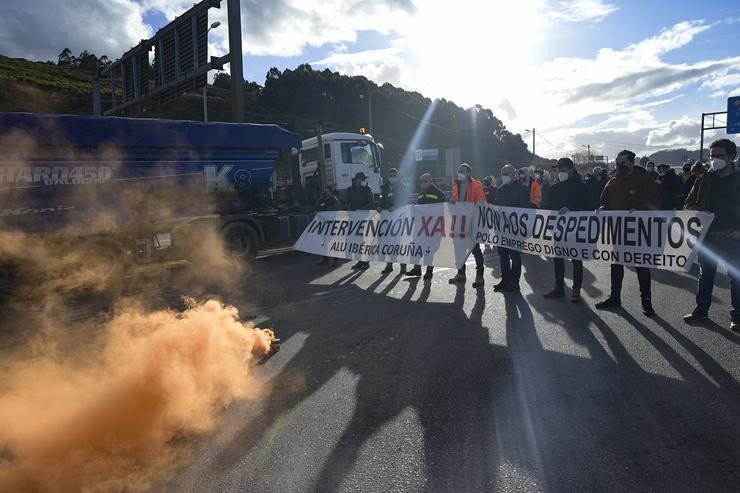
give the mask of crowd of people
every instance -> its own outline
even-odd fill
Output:
[[[636,154],[627,150],[619,152],[612,172],[597,166],[584,177],[579,174],[573,161],[566,157],[559,159],[552,167],[558,177],[551,184],[546,171],[539,169],[532,172],[527,168],[518,169],[509,164],[502,167],[499,180],[489,175],[480,181],[474,177],[471,164],[459,164],[450,202],[487,203],[501,206],[524,208],[540,208],[566,214],[573,211],[625,210],[630,212],[681,209],[712,212],[715,218],[698,252],[699,274],[694,310],[683,317],[688,324],[708,319],[715,277],[719,263],[725,263],[731,294],[730,329],[740,331],[740,173],[735,142],[721,138],[710,145],[710,164],[686,163],[679,176],[669,165],[649,162],[643,167],[635,163]],[[378,204],[363,172],[355,175],[352,186],[344,192],[345,205],[339,198],[337,191],[330,188],[324,190],[317,204],[316,211],[349,210],[393,210],[409,203],[410,195],[396,168],[391,168],[381,188]],[[522,266],[521,252],[497,246],[502,278],[494,286],[494,291],[509,292],[519,291]],[[622,264],[611,264],[609,297],[595,304],[597,309],[620,308],[624,269]],[[447,195],[435,186],[431,174],[422,174],[415,204],[447,202]],[[643,313],[648,317],[656,314],[652,302],[650,269],[638,266],[636,270]],[[553,258],[554,287],[542,295],[547,298],[562,298],[566,297],[565,280],[565,259]],[[580,302],[583,277],[583,263],[572,258],[573,279],[570,300]],[[471,252],[475,259],[476,273],[472,286],[478,288],[484,286],[484,256],[477,243]],[[415,266],[407,272],[405,264],[400,264],[400,273],[409,276],[422,276],[421,266]],[[448,282],[454,284],[467,282],[465,265]],[[351,268],[364,270],[369,268],[368,261],[358,261]],[[423,276],[427,281],[433,277],[433,267],[428,266]],[[388,263],[382,272],[387,274],[393,271],[393,263]],[[325,256],[318,265],[327,265],[331,260]]]

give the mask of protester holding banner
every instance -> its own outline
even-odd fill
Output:
[[[628,150],[622,150],[618,155],[615,161],[617,166],[616,176],[610,179],[602,192],[600,210],[627,210],[631,212],[638,210],[656,210],[660,207],[661,198],[659,189],[652,177],[644,168],[635,165],[635,153]],[[595,305],[597,309],[621,307],[621,291],[624,274],[624,265],[613,263],[611,267],[611,294],[607,299]],[[647,267],[636,267],[640,290],[643,312],[647,317],[655,314],[651,300],[651,273]]]
[[[458,169],[458,176],[454,183],[452,201],[452,203],[467,202],[474,204],[486,201],[486,197],[482,183],[472,177],[472,169],[468,163],[461,163]],[[472,287],[482,287],[484,284],[483,274],[484,270],[483,257],[479,244],[477,242],[472,250],[476,263],[476,277]],[[465,282],[466,278],[464,263],[456,275],[448,281],[451,284]]]
[[[399,174],[398,169],[394,168],[390,168],[388,172],[388,178],[381,187],[381,202],[379,210],[385,210],[392,211],[396,208],[407,205],[409,193]],[[393,268],[393,262],[388,262],[381,273],[386,274],[392,272]],[[400,272],[402,276],[406,271],[406,264],[400,263]]]
[[[432,175],[428,173],[426,173],[420,176],[420,185],[421,189],[416,198],[416,203],[419,205],[446,202],[446,197],[444,193],[434,185]],[[421,269],[421,265],[415,265],[406,275],[412,277],[417,277],[422,275]],[[431,279],[433,275],[433,266],[429,265],[426,269],[423,278],[427,280]]]
[[[353,179],[353,184],[347,189],[346,193],[348,210],[352,211],[361,210],[371,210],[375,209],[373,193],[368,184],[366,175],[362,172],[358,172]],[[359,261],[351,267],[355,269],[365,270],[369,268],[369,262],[365,261]]]
[[[338,211],[344,208],[341,202],[331,187],[327,187],[322,193],[317,202],[315,208],[315,212],[330,211]],[[326,256],[323,256],[321,261],[315,265],[319,266],[329,265],[330,261],[330,257]],[[338,265],[339,259],[334,257],[332,260],[332,266]]]
[[[530,208],[530,196],[529,189],[524,185],[518,181],[519,172],[512,165],[505,165],[501,171],[503,185],[498,191],[495,205],[509,207]],[[519,251],[502,247],[497,247],[500,263],[502,275],[502,280],[494,286],[494,291],[518,291],[521,274],[521,255]]]
[[[728,139],[720,139],[710,145],[711,169],[701,179],[697,179],[685,203],[685,209],[709,211],[715,213],[715,218],[703,243],[699,248],[698,258],[700,269],[696,298],[696,306],[692,313],[684,316],[684,320],[689,323],[700,321],[708,318],[708,311],[712,301],[712,294],[718,261],[725,262],[730,284],[732,311],[730,329],[740,331],[740,174],[734,161],[737,156],[736,144]]]
[[[552,185],[549,195],[549,200],[544,208],[559,212],[559,214],[566,214],[571,211],[585,211],[590,209],[588,190],[577,171],[573,162],[570,158],[565,157],[558,160],[554,168],[558,168],[559,182]],[[557,257],[553,259],[555,275],[555,287],[550,291],[544,294],[544,298],[561,298],[565,296],[564,278],[565,268],[565,259]],[[573,271],[573,285],[571,297],[571,301],[579,303],[583,277],[583,264],[581,260],[572,259]]]

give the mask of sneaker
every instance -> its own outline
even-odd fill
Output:
[[[473,288],[474,286],[475,288],[484,286],[484,280],[483,275],[476,275],[474,282],[472,284]]]
[[[494,285],[493,289],[495,290],[493,291],[502,291],[505,289],[506,283],[506,282],[502,280],[498,283]]]
[[[689,323],[694,323],[708,319],[708,312],[702,310],[696,307],[691,313],[684,316],[683,318],[684,322]]]
[[[407,268],[406,264],[401,264],[400,269],[400,274],[402,275],[406,274],[407,270]]]
[[[319,266],[324,266],[329,264],[329,259],[327,258],[323,258],[323,259],[314,265]]]
[[[503,288],[504,293],[505,292],[516,292],[520,291],[520,288],[519,283],[507,283]]]
[[[564,286],[556,286],[556,287],[549,291],[543,294],[544,299],[545,298],[561,298],[565,296]]]
[[[651,300],[650,298],[643,298],[642,300],[642,304],[643,314],[647,316],[652,316],[656,313],[652,305]]]
[[[571,301],[575,303],[580,302],[581,300],[581,293],[580,295],[581,288],[579,287],[573,287],[571,297]]]
[[[418,277],[422,275],[421,267],[420,266],[416,266],[407,272],[406,271],[406,276],[409,276]]]
[[[621,307],[621,300],[618,298],[610,297],[603,301],[598,303],[594,306],[598,309],[603,309],[616,308]]]
[[[449,279],[448,282],[450,284],[462,283],[465,282],[466,278],[467,277],[463,274],[459,274],[459,273],[454,276],[454,277]]]
[[[424,281],[425,280],[429,280],[432,279],[433,275],[433,273],[431,270],[427,270],[423,276]]]
[[[361,265],[358,268],[361,270],[366,270],[370,268],[370,266],[369,262],[365,261],[364,262],[360,262]]]

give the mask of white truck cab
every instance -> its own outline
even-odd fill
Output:
[[[353,177],[359,172],[363,172],[368,178],[368,184],[375,195],[379,193],[381,184],[380,171],[381,159],[380,150],[371,135],[355,133],[330,133],[322,135],[326,168],[327,185],[341,191],[351,187]],[[302,147],[300,153],[300,169],[301,181],[304,187],[308,179],[318,175],[317,170],[319,158],[317,138],[313,137],[302,141]]]

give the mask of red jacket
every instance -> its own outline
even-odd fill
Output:
[[[477,203],[486,201],[486,196],[481,182],[471,177],[471,179],[466,191],[466,196],[461,199],[459,197],[459,181],[455,179],[453,190],[452,201],[453,203],[462,202],[466,202]]]
[[[661,193],[652,176],[643,168],[639,166],[634,166],[632,174],[624,176],[615,176],[608,181],[602,192],[600,200],[601,206],[607,210],[659,210],[661,203]]]

